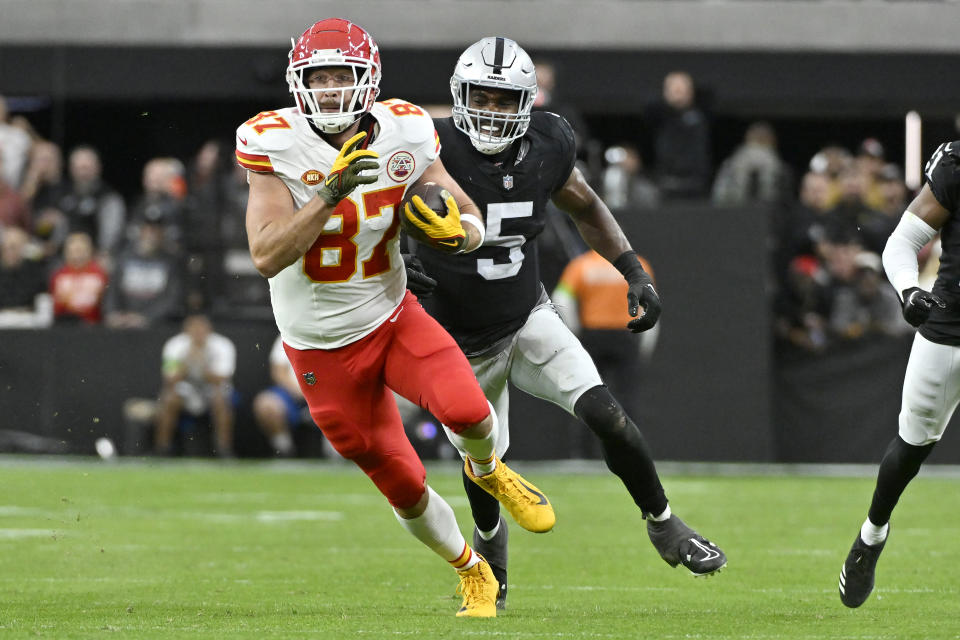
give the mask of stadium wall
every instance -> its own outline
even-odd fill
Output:
[[[773,351],[770,330],[766,210],[720,210],[692,205],[658,212],[618,216],[628,236],[653,265],[664,304],[659,343],[646,373],[638,385],[639,409],[635,416],[658,460],[792,462],[875,462],[896,430],[903,371],[909,349],[909,338],[854,343],[815,358],[792,358]],[[174,323],[148,330],[112,330],[72,326],[41,330],[8,330],[0,332],[0,430],[24,431],[55,440],[74,453],[93,453],[93,441],[104,434],[122,444],[126,436],[122,405],[129,397],[154,398],[159,388],[162,344],[180,328]],[[518,459],[593,457],[599,454],[585,428],[561,410],[516,391],[511,396],[511,455]],[[241,455],[267,455],[267,446],[252,422],[250,403],[254,394],[269,383],[267,357],[276,330],[272,322],[215,318],[216,330],[233,339],[239,352],[235,385],[239,393],[236,446]],[[949,438],[934,451],[933,462],[960,463],[960,442]]]

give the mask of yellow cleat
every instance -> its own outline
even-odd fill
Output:
[[[460,617],[496,617],[496,602],[499,586],[498,582],[487,562],[482,560],[468,569],[459,572],[460,582],[457,588],[457,593],[463,595],[463,604],[455,616]]]
[[[465,472],[471,480],[497,499],[506,509],[520,526],[532,532],[543,533],[552,529],[556,520],[554,511],[547,497],[537,488],[507,466],[497,457],[494,472],[481,476],[474,475],[469,459],[465,461]]]

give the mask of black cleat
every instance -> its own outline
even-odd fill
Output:
[[[508,587],[507,578],[508,542],[508,528],[506,520],[500,514],[500,523],[498,533],[489,541],[483,540],[475,526],[473,536],[473,547],[475,551],[485,558],[498,582],[499,587],[496,599],[496,609],[504,610]]]
[[[842,567],[839,582],[840,599],[845,606],[852,608],[858,607],[866,601],[874,588],[876,564],[880,554],[886,544],[886,539],[878,545],[867,545],[858,534]]]
[[[658,522],[648,518],[647,523],[648,534],[652,543],[662,558],[672,567],[681,564],[695,576],[709,576],[719,571],[727,565],[727,559],[723,551],[713,543],[703,537],[689,527],[676,515],[672,514],[666,521]]]

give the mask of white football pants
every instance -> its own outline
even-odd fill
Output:
[[[502,458],[509,446],[509,402],[508,381],[522,391],[555,404],[573,415],[576,402],[584,392],[603,383],[594,363],[577,338],[562,321],[551,302],[547,302],[535,307],[524,324],[514,335],[508,347],[497,353],[470,359],[470,363],[480,385],[495,411],[499,422],[499,431],[496,447],[496,455]]]
[[[901,411],[899,415],[899,435],[907,443],[917,447],[939,441],[960,400],[960,347],[933,343],[917,333],[913,343],[904,379]]]

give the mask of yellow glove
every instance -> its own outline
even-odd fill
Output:
[[[428,207],[421,197],[416,195],[411,198],[410,202],[404,205],[404,215],[408,224],[412,225],[419,230],[420,239],[440,251],[447,253],[458,253],[466,243],[466,232],[461,224],[459,208],[454,197],[445,189],[442,193],[447,215],[442,217]],[[411,202],[416,209],[416,213],[411,210]]]
[[[360,184],[370,184],[377,181],[378,177],[374,175],[359,175],[360,171],[379,169],[379,164],[371,160],[364,160],[364,158],[379,158],[376,152],[366,149],[355,149],[361,140],[368,134],[360,132],[345,142],[334,162],[329,174],[325,179],[324,186],[318,191],[318,195],[333,207],[347,196]]]

